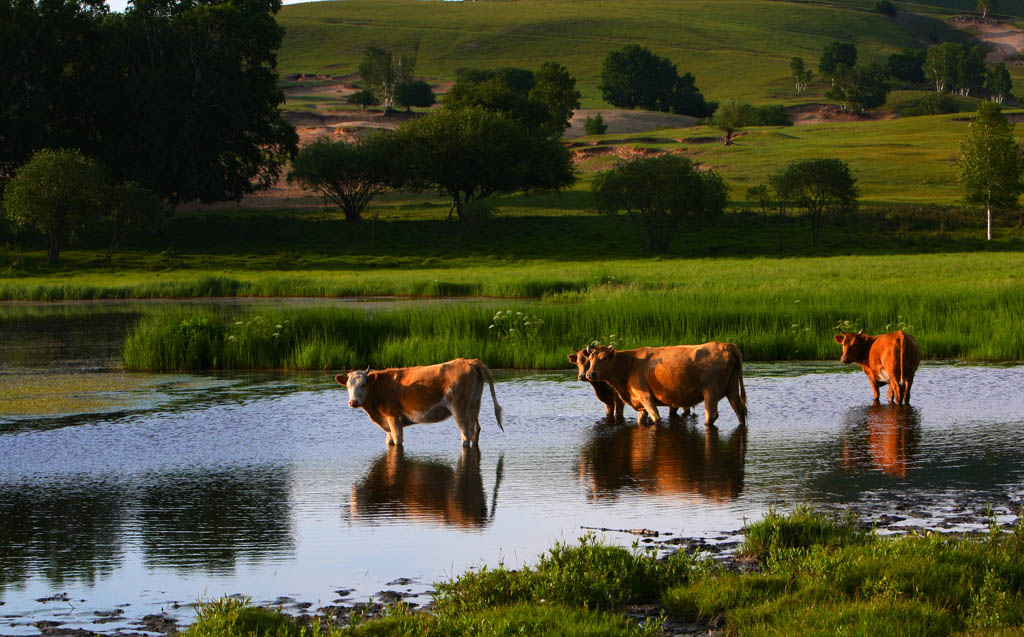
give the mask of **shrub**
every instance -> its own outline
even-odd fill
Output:
[[[584,122],[584,130],[587,135],[602,135],[606,133],[608,127],[605,123],[601,114],[599,112],[593,116],[588,116]]]
[[[897,7],[889,0],[877,0],[873,6],[874,11],[890,17],[897,15]]]
[[[375,106],[381,104],[378,99],[371,91],[363,89],[352,94],[346,99],[349,104],[358,105],[362,109],[368,106]]]
[[[901,116],[906,117],[930,115],[953,113],[957,112],[958,108],[954,99],[951,95],[944,93],[929,93],[918,101],[916,105],[899,110]]]

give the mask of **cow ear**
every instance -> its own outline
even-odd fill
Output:
[[[841,344],[844,342],[845,334],[839,333],[841,334],[835,334],[834,337],[835,342]]]
[[[568,357],[569,362],[576,364],[578,356],[577,353],[572,353],[574,354],[569,354]]]
[[[343,372],[335,376],[335,380],[341,385],[347,385],[347,373]]]
[[[368,384],[372,383],[376,378],[377,376],[375,373],[368,371],[365,374],[365,382]]]
[[[610,359],[614,357],[616,352],[614,347],[609,347],[606,351],[607,354],[606,359]]]

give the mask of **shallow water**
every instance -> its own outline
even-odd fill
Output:
[[[483,402],[481,450],[463,452],[454,422],[408,427],[403,451],[385,450],[383,432],[346,404],[347,396],[328,374],[130,375],[110,370],[111,343],[125,328],[106,316],[98,332],[83,318],[55,322],[84,350],[52,345],[28,355],[6,339],[0,366],[0,634],[37,634],[40,619],[109,632],[161,611],[188,623],[195,599],[242,593],[260,602],[325,604],[362,601],[385,590],[423,594],[436,580],[482,564],[517,566],[532,561],[556,541],[574,541],[586,527],[651,530],[718,541],[769,510],[807,501],[829,509],[851,507],[867,515],[898,514],[909,524],[956,530],[956,515],[992,506],[1005,522],[1024,501],[1023,367],[928,364],[919,371],[912,408],[873,406],[864,374],[836,363],[746,365],[746,384],[751,415],[745,432],[723,400],[719,428],[706,432],[700,416],[653,427],[637,426],[632,412],[623,426],[602,422],[603,406],[572,373],[498,374],[496,392],[506,414],[504,434],[497,429],[488,397]],[[42,391],[49,385],[71,388],[79,397],[57,404]],[[26,413],[16,397],[34,391],[49,408]],[[598,533],[613,543],[631,545],[634,534]],[[110,623],[96,624],[99,612],[124,611]]]

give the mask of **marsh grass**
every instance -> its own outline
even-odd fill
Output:
[[[942,537],[936,534],[887,539],[853,530],[849,523],[836,523],[802,508],[787,516],[773,514],[746,529],[747,547],[759,556],[763,571],[749,574],[706,572],[667,592],[663,601],[671,613],[684,618],[724,616],[727,629],[734,634],[839,634],[946,635],[965,630],[975,634],[1020,634],[1024,616],[1024,522],[1020,521],[1011,533],[991,533],[985,538]]]
[[[334,369],[365,366],[384,367],[431,364],[459,357],[478,358],[493,368],[554,369],[568,368],[567,353],[611,333],[620,348],[720,341],[737,343],[746,361],[837,359],[839,352],[832,338],[838,323],[856,324],[875,334],[901,322],[915,326],[912,332],[927,360],[1024,361],[1024,333],[1019,328],[1019,313],[1024,304],[1024,284],[1012,272],[965,270],[962,261],[949,258],[915,265],[923,273],[919,281],[908,271],[884,285],[875,276],[885,276],[884,267],[822,260],[816,263],[762,262],[747,271],[738,264],[704,264],[666,265],[667,274],[675,270],[681,278],[626,274],[619,284],[597,284],[592,291],[553,294],[538,302],[504,301],[433,305],[370,312],[336,306],[283,309],[238,316],[204,310],[155,314],[143,318],[127,337],[122,355],[126,369],[152,371],[253,369]],[[496,310],[532,317],[529,338],[504,338],[493,325]]]

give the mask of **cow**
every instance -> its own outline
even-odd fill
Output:
[[[879,388],[888,385],[888,400],[900,404],[909,404],[911,389],[914,377],[922,356],[912,336],[902,330],[874,336],[864,334],[862,329],[858,333],[840,333],[835,335],[834,340],[844,348],[840,361],[845,364],[859,363],[869,380],[876,404],[880,399]]]
[[[718,403],[723,396],[727,397],[738,418],[740,426],[745,426],[747,413],[745,388],[742,375],[742,357],[737,347],[731,343],[710,342],[700,345],[682,345],[663,347],[649,347],[617,351],[612,347],[596,347],[591,349],[584,377],[590,381],[603,381],[609,384],[623,400],[639,411],[643,411],[656,424],[660,422],[657,406],[691,407],[703,401],[705,409],[705,426],[712,427],[718,417]]]
[[[591,384],[597,397],[606,407],[606,419],[619,421],[623,418],[624,404],[623,400],[609,384],[599,381],[587,381]],[[586,381],[585,372],[588,361],[587,360],[593,346],[592,345],[568,355],[568,360],[577,366],[579,381]],[[678,407],[673,405],[670,409],[670,417],[676,417]],[[642,421],[645,417],[642,409],[638,413],[638,419]],[[689,407],[684,407],[684,415],[690,415]]]
[[[485,380],[489,385],[498,427],[503,431],[501,406],[497,403],[491,371],[480,360],[459,358],[448,362],[429,366],[358,371],[338,374],[334,380],[347,387],[350,407],[364,409],[370,419],[386,433],[386,445],[403,445],[403,428],[413,424],[439,422],[453,416],[461,434],[463,447],[478,445],[480,431],[479,413]]]

